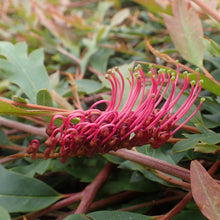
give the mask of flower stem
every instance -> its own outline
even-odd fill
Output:
[[[186,169],[179,166],[175,165],[169,163],[140,153],[125,149],[121,149],[117,151],[116,152],[112,151],[109,153],[115,156],[117,156],[121,158],[130,160],[134,162],[138,163],[153,169],[157,169],[158,170],[174,176],[180,178],[185,181],[190,182],[190,174],[189,170]]]

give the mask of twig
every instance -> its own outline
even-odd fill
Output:
[[[0,116],[0,125],[3,126],[13,128],[15,128],[22,131],[32,134],[39,135],[44,137],[48,137],[48,136],[45,132],[45,128],[37,128],[37,127],[25,124],[11,120],[5,118]]]
[[[91,204],[94,199],[94,198],[97,193],[97,192],[106,180],[108,177],[113,168],[114,167],[112,163],[108,163],[101,171],[96,177],[91,184],[90,184],[83,190],[82,199],[78,207],[75,212],[76,214],[79,213],[86,213],[88,210]]]
[[[149,207],[150,206],[162,204],[168,202],[177,200],[182,199],[182,195],[176,195],[171,197],[165,198],[164,198],[152,201],[149,202],[136,205],[124,208],[118,209],[118,211],[132,211],[137,210],[143,208]]]
[[[101,208],[107,207],[108,206],[112,204],[118,203],[128,200],[129,198],[136,197],[140,194],[140,192],[130,191],[125,191],[127,192],[122,192],[115,195],[111,196],[107,198],[96,201],[94,203],[93,202],[89,208],[89,212],[100,209]]]
[[[198,128],[187,125],[183,125],[181,128],[181,129],[194,133],[199,134],[197,133],[201,133],[201,132]],[[177,123],[176,122],[175,127],[177,127],[181,124]]]
[[[78,109],[82,109],[82,108],[79,98],[77,90],[76,82],[75,81],[72,74],[68,72],[62,72],[62,74],[66,75],[70,81],[71,83],[71,89],[73,94],[74,102],[74,103],[77,108]]]
[[[8,149],[16,151],[22,151],[27,150],[25,149],[27,148],[16,145],[11,145],[9,146],[0,144],[0,148],[4,149]]]
[[[184,140],[186,139],[180,138],[170,138],[166,141],[169,143],[176,143],[180,141]]]
[[[192,193],[190,192],[174,207],[174,208],[164,216],[161,220],[169,220],[181,211],[185,206],[192,198]]]
[[[10,162],[17,159],[16,157],[6,157],[1,159],[0,160],[0,164],[2,164]],[[19,152],[22,154],[23,154],[27,151],[25,150],[23,151]]]
[[[76,63],[76,64],[81,65],[81,60],[70,53],[65,50],[60,46],[58,44],[57,49],[58,51],[72,60]]]
[[[180,186],[187,189],[191,189],[191,188],[190,184],[177,179],[172,178],[172,177],[167,175],[162,172],[157,170],[153,170],[153,173],[160,178],[166,181],[167,182]]]
[[[58,51],[72,60],[73,60],[76,64],[81,65],[81,60],[78,58],[74,56],[70,53],[59,46],[57,48]],[[95,74],[95,75],[99,76],[103,76],[103,73],[102,73],[98,71],[92,67],[91,66],[87,66],[88,70]],[[80,74],[79,78],[81,79],[82,77]]]

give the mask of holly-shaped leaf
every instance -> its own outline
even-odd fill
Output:
[[[28,57],[27,50],[27,44],[23,42],[22,43],[18,43],[14,45],[8,42],[0,42],[0,56],[1,54],[0,63],[0,68],[5,72],[6,76],[11,82],[16,84],[22,89],[26,96],[30,99],[32,103],[36,103],[36,98],[37,92],[41,89],[46,89],[49,91],[51,90],[50,85],[49,78],[43,63],[44,59],[44,55],[42,49],[34,50]]]
[[[188,150],[193,148],[197,151],[205,153],[210,153],[214,152],[219,148],[216,144],[220,142],[220,135],[212,131],[205,128],[200,125],[198,125],[198,128],[201,132],[201,134],[182,134],[188,139],[180,141],[175,144],[172,149],[172,152],[180,152]]]
[[[193,197],[196,203],[203,214],[205,216],[209,219],[211,220],[215,220],[220,219],[220,185],[216,183],[216,182],[208,173],[198,161],[193,161],[191,162],[190,171],[191,185]]]

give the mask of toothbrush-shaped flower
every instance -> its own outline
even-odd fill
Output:
[[[44,154],[46,158],[49,158],[51,152],[54,152],[57,145],[60,146],[59,151],[61,157],[61,161],[65,162],[67,157],[80,156],[84,155],[91,157],[96,153],[104,154],[112,150],[116,151],[121,148],[125,148],[129,149],[135,146],[141,146],[145,144],[151,144],[152,148],[157,148],[164,144],[170,137],[193,117],[197,113],[202,103],[203,99],[192,115],[178,126],[174,125],[186,114],[197,98],[202,88],[198,73],[197,75],[197,81],[190,81],[189,74],[184,72],[184,83],[180,92],[176,95],[176,88],[179,77],[179,67],[177,63],[177,73],[162,69],[157,72],[152,68],[148,75],[151,81],[151,87],[147,92],[146,87],[146,80],[145,75],[140,66],[136,67],[134,73],[130,70],[130,79],[128,79],[130,86],[130,91],[124,106],[120,109],[125,87],[125,81],[118,67],[108,71],[106,77],[112,85],[112,92],[111,101],[103,100],[96,102],[88,111],[76,110],[66,117],[59,115],[55,115],[52,119],[46,131],[49,136],[45,143],[46,147]],[[173,108],[189,85],[191,85],[191,92],[183,105],[174,113]],[[98,103],[106,102],[108,106],[104,112],[94,108]],[[36,153],[36,146],[39,142],[33,141],[29,148],[34,144],[34,153]],[[57,127],[54,122],[58,119],[62,121],[61,125]],[[164,97],[170,87],[171,89],[169,96],[165,101]],[[74,119],[78,119],[78,123],[73,123]],[[167,80],[165,84],[165,76]]]

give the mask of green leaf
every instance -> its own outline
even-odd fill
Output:
[[[220,86],[215,83],[211,80],[202,74],[199,74],[200,78],[200,80],[202,80],[205,82],[202,84],[202,88],[207,90],[218,96],[220,96]],[[196,74],[191,74],[190,80],[194,79],[196,78]]]
[[[110,56],[112,56],[114,54],[114,50],[109,49],[105,48],[101,48],[94,54],[93,54],[90,60],[90,65],[95,69],[104,74],[106,73],[108,61]]]
[[[202,150],[202,152],[207,152],[209,153],[214,152],[219,148],[214,144],[218,144],[216,143],[220,142],[220,135],[212,131],[205,128],[200,125],[198,125],[198,129],[203,133],[201,134],[192,134],[194,135],[188,134],[184,134],[188,139],[180,141],[175,144],[172,149],[172,152],[180,152],[195,148],[196,151]],[[201,145],[197,145],[197,144],[199,141]],[[206,146],[208,149],[205,150]]]
[[[106,154],[102,155],[104,158],[113,163],[118,164],[122,163],[122,162],[125,160],[121,158],[110,154]]]
[[[113,174],[109,179],[103,186],[101,190],[103,194],[114,194],[128,190],[131,190],[139,192],[152,192],[158,190],[158,185],[155,185],[152,181],[147,179],[142,175],[142,171],[145,172],[143,167],[137,164],[133,163],[129,161],[126,161],[120,165],[121,170]],[[135,171],[133,173],[132,169],[133,170]]]
[[[51,161],[50,159],[46,160],[42,159],[39,159],[35,161],[34,160],[32,164],[24,166],[20,166],[12,168],[11,170],[14,172],[16,172],[24,175],[29,177],[33,177],[36,173],[41,175],[45,173],[50,167]]]
[[[92,40],[85,38],[83,40],[84,47],[85,46],[87,47],[87,51],[83,58],[81,59],[81,63],[80,68],[81,66],[81,72],[84,73],[86,69],[87,64],[89,61],[89,60],[93,54],[95,54],[98,49],[97,45],[96,44],[96,40],[95,38]]]
[[[66,220],[84,220],[88,219],[99,220],[104,220],[102,219],[109,220],[148,220],[152,219],[153,220],[153,217],[143,215],[136,213],[129,212],[113,211],[97,211],[95,212],[89,213],[85,215],[83,214],[76,214],[70,215],[67,217],[63,219]]]
[[[61,159],[51,160],[50,166],[48,169],[54,172],[62,172],[64,171],[75,177],[80,179],[81,182],[91,182],[101,170],[107,161],[98,155],[95,155],[95,156],[91,158],[83,157],[79,158],[77,157],[72,158],[68,158],[66,163],[61,163],[60,160]]]
[[[28,57],[27,50],[27,44],[23,42],[22,43],[18,43],[14,45],[8,42],[0,42],[0,53],[4,58],[0,58],[0,68],[7,74],[7,78],[12,82],[18,85],[23,91],[30,100],[34,103],[36,103],[36,96],[37,92],[41,89],[48,89],[50,92],[50,87],[49,78],[43,63],[44,59],[44,55],[42,50],[40,49],[33,51]]]
[[[70,215],[67,217],[62,220],[90,220],[92,219],[88,217],[84,214],[73,214],[71,215]]]
[[[13,172],[9,171],[2,166],[0,166],[0,205],[6,209],[10,212],[30,212],[39,210],[47,207],[55,202],[61,198],[61,194],[58,193],[46,184],[36,179],[27,177]]]
[[[99,91],[103,87],[102,84],[96,81],[87,79],[81,79],[83,80],[77,79],[79,80],[75,80],[77,88],[77,91],[86,93],[87,94],[95,93]]]
[[[25,116],[29,115],[42,116],[46,115],[50,113],[53,113],[49,111],[33,110],[27,110],[22,108],[16,107],[13,105],[8,103],[1,100],[0,101],[0,115],[8,114],[10,115]]]
[[[216,57],[220,57],[220,45],[216,43],[216,42],[211,39],[209,39],[203,38],[203,42],[205,46],[205,48],[211,56]]]
[[[50,93],[47,89],[42,89],[38,91],[37,96],[37,104],[40,105],[53,107],[53,101],[52,97]]]
[[[201,144],[203,145],[198,145],[194,147],[194,151],[196,152],[209,153],[213,153],[217,152],[220,148],[218,145],[210,144]]]
[[[218,144],[216,143],[220,142],[220,135],[216,133],[211,130],[209,130],[204,127],[200,125],[197,125],[198,129],[202,132],[202,135],[198,134],[200,141],[204,143],[213,144]]]
[[[152,217],[143,215],[141,214],[129,212],[113,211],[98,211],[94,212],[87,214],[87,216],[94,219],[95,220],[104,220],[102,219],[109,220],[148,220],[153,219]]]
[[[172,40],[176,48],[184,59],[197,66],[202,67],[203,60],[204,54],[204,46],[202,41],[203,35],[203,31],[202,27],[201,22],[197,14],[193,8],[187,1],[177,0],[173,2],[172,9],[174,16],[170,16],[163,13],[164,20]]]
[[[170,14],[171,14],[171,5],[164,1],[148,0],[131,0],[133,1],[140,4],[141,5],[145,7],[151,11],[155,13],[159,13],[164,12]]]
[[[174,220],[184,220],[188,219],[199,220],[207,220],[207,218],[205,218],[199,210],[184,210],[182,211],[171,219]]]
[[[0,207],[0,220],[10,220],[11,219],[9,214],[6,209],[1,206]]]
[[[26,104],[28,103],[26,99],[22,97],[18,96],[13,96],[13,101]]]
[[[13,145],[12,144],[9,139],[7,135],[1,130],[3,129],[0,129],[0,144],[3,145],[7,145],[5,146],[9,145]],[[1,124],[1,117],[0,119],[0,126]]]
[[[130,10],[127,8],[123,8],[125,9],[122,9],[115,14],[112,18],[111,21],[110,26],[114,26],[118,25],[123,22],[126,18],[128,18],[130,14]]]
[[[217,183],[208,173],[201,164],[197,161],[193,161],[191,162],[190,171],[191,185],[193,197],[196,203],[203,214],[205,216],[209,219],[220,219],[220,187]]]
[[[182,108],[182,106],[186,104],[186,99],[187,101],[188,96],[184,94],[182,94],[180,98],[178,100],[176,104],[175,104],[173,108],[173,112],[175,112],[181,108]],[[184,121],[189,117],[196,111],[197,107],[195,104],[192,104],[192,105],[185,115],[177,122],[180,123]],[[200,112],[197,112],[190,120],[188,123],[195,124],[195,123],[199,124],[203,124],[203,121]],[[171,87],[168,88],[168,92],[166,92],[164,96],[166,99],[170,96],[171,92]],[[177,86],[175,95],[179,94],[180,90]]]
[[[205,126],[209,128],[213,128],[219,126],[220,126],[220,111],[219,113],[211,114],[203,114],[204,124],[207,125]]]
[[[198,143],[199,139],[200,138],[192,137],[190,135],[190,138],[185,140],[180,141],[175,144],[172,149],[172,153],[187,151],[188,150],[194,148],[197,143]]]

